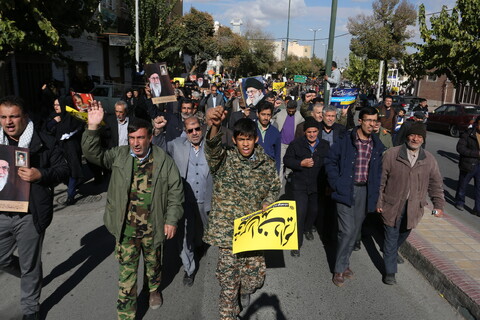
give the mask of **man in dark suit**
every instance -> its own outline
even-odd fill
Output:
[[[225,106],[225,99],[223,94],[219,92],[218,93],[218,88],[216,85],[212,85],[210,91],[210,93],[205,96],[200,103],[200,109],[205,111],[205,112],[210,108],[218,106]]]
[[[327,106],[323,108],[323,119],[320,125],[320,134],[321,138],[328,141],[331,147],[335,143],[339,141],[344,135],[346,131],[345,126],[335,122],[337,113],[336,107],[332,106]]]
[[[127,130],[130,119],[127,115],[128,113],[128,108],[126,102],[121,100],[116,102],[115,107],[115,115],[110,115],[105,118],[106,128],[106,138],[107,148],[112,148],[118,146],[128,145],[128,132]]]

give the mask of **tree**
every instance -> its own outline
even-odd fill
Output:
[[[217,53],[221,58],[223,65],[224,69],[227,73],[232,74],[236,77],[238,69],[241,65],[243,56],[248,53],[249,48],[249,44],[246,38],[232,32],[230,28],[222,26],[216,31],[215,37]]]
[[[347,69],[344,71],[343,76],[344,78],[348,79],[361,88],[366,89],[375,83],[377,79],[379,70],[379,60],[369,59],[364,57],[360,57],[351,52],[349,55],[349,63]]]
[[[240,74],[247,76],[264,74],[271,71],[275,62],[275,58],[273,54],[274,50],[274,45],[272,41],[268,40],[271,36],[262,32],[261,30],[255,29],[250,29],[245,33],[245,37],[248,42],[249,49],[244,54],[239,69]]]
[[[406,41],[413,36],[411,31],[407,30],[408,27],[415,25],[416,16],[416,12],[413,5],[404,0],[375,0],[372,5],[373,11],[373,15],[368,16],[361,14],[349,19],[347,26],[348,30],[353,36],[350,45],[351,51],[360,57],[370,59],[383,60],[386,67],[388,65],[388,61],[394,58],[400,61],[405,53]],[[385,66],[383,77],[383,92],[386,93],[387,75],[388,70]]]
[[[316,58],[296,57],[298,56],[289,55],[287,58],[287,62],[283,61],[276,62],[275,69],[278,73],[283,73],[287,65],[288,70],[288,74],[293,75],[304,75],[313,77],[314,76],[319,76],[322,72],[324,73],[325,66],[323,60],[315,57]]]
[[[18,0],[13,1],[2,1],[2,5],[0,9],[0,56],[4,57],[15,51],[17,52],[40,53],[60,58],[64,56],[61,53],[71,48],[66,41],[66,37],[78,37],[85,31],[92,32],[98,29],[98,24],[97,20],[92,18],[98,5],[98,0],[85,0],[81,1],[73,0],[58,1]]]
[[[175,57],[180,49],[177,41],[172,41],[173,36],[178,30],[176,22],[180,18],[171,15],[172,11],[177,1],[159,0],[143,0],[139,2],[139,33],[140,65],[162,61],[169,61],[169,67],[174,66]],[[135,8],[132,0],[130,4],[131,8],[131,19],[133,25],[135,22]],[[135,41],[133,41],[130,47],[131,56],[135,56]]]
[[[421,37],[424,43],[415,45],[419,52],[413,56],[413,62],[423,70],[433,74],[440,75],[445,74],[455,86],[469,84],[479,91],[480,87],[480,18],[478,14],[480,11],[480,2],[477,0],[458,0],[450,15],[444,5],[441,12],[438,16],[432,16],[430,19],[430,29],[427,25],[425,13],[425,8],[422,4],[419,9],[419,23]],[[458,97],[456,99],[458,103]]]
[[[206,12],[202,12],[192,7],[189,13],[183,16],[179,23],[180,31],[178,39],[183,53],[192,56],[192,67],[188,72],[192,74],[196,70],[205,65],[210,60],[216,59],[217,53],[216,43],[213,38],[214,34],[214,21],[212,16]]]

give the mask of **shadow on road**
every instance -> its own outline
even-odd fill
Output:
[[[280,301],[276,295],[271,295],[264,293],[254,301],[248,308],[245,314],[239,318],[243,320],[253,319],[257,319],[258,314],[257,313],[259,309],[272,307],[275,311],[275,319],[280,320],[286,320],[286,318],[280,307]]]
[[[68,258],[68,259],[57,266],[43,279],[43,287],[47,286],[56,278],[64,274],[82,264],[76,271],[53,292],[50,296],[45,299],[41,305],[41,319],[46,319],[48,313],[51,308],[57,304],[70,292],[92,271],[101,263],[113,252],[115,244],[114,238],[107,230],[104,226],[101,226],[82,237],[80,243],[82,247]]]
[[[280,268],[285,268],[285,265],[284,252],[288,252],[290,251],[276,250],[267,250],[265,251],[264,251],[266,267],[269,269]]]
[[[438,150],[437,153],[438,154],[443,157],[451,161],[456,164],[458,164],[459,160],[459,155],[456,153],[449,152],[441,150]]]
[[[375,244],[379,245],[379,248],[383,248],[384,238],[383,227],[383,223],[381,217],[379,213],[375,212],[376,213],[368,213],[362,227],[362,240],[365,249],[370,258],[374,265],[377,269],[382,275],[385,273],[385,270],[383,258]]]

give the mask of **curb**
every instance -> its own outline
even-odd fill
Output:
[[[399,251],[431,284],[461,315],[468,319],[480,319],[480,287],[476,281],[448,259],[442,256],[440,252],[413,230],[405,243],[400,247]]]

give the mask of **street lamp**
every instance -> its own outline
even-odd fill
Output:
[[[312,58],[315,58],[315,49],[316,33],[317,31],[321,31],[323,29],[319,28],[317,29],[309,29],[309,31],[311,31],[314,33],[313,46],[312,54]]]
[[[287,29],[286,47],[285,50],[285,75],[286,77],[287,69],[287,65],[288,61],[287,60],[288,56],[289,38],[289,32],[290,16],[291,0],[289,0],[288,7],[288,12]]]

